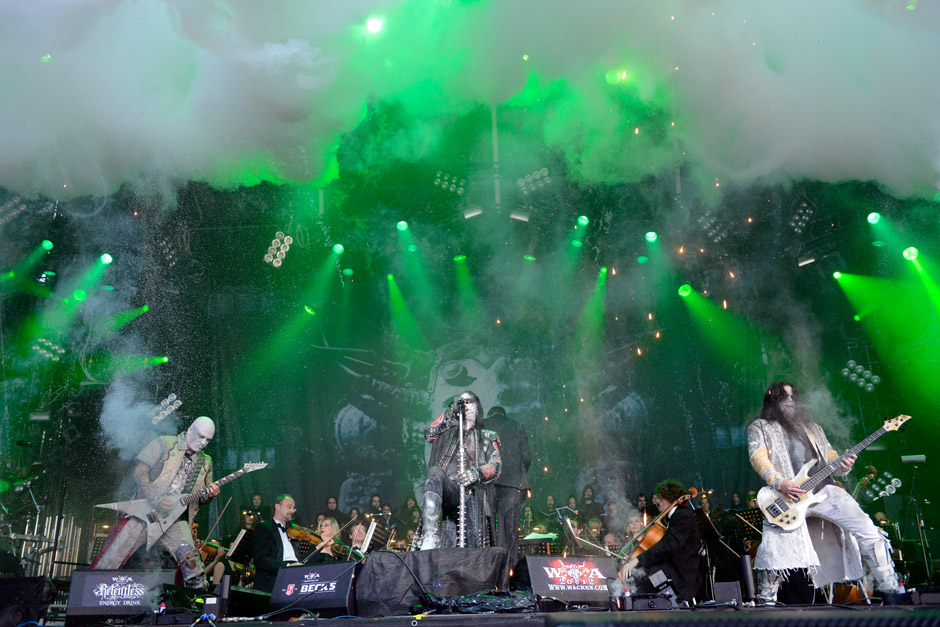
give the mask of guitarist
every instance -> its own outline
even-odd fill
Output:
[[[149,498],[156,509],[168,510],[171,506],[170,496],[190,493],[202,489],[207,489],[207,499],[190,504],[187,520],[179,519],[157,540],[173,557],[180,569],[187,587],[206,588],[206,582],[203,565],[192,536],[191,525],[200,504],[205,504],[219,494],[219,488],[212,483],[212,458],[202,451],[215,434],[214,421],[202,415],[194,421],[187,431],[176,436],[161,436],[152,441],[138,454],[134,477],[138,487],[137,499]],[[114,526],[101,551],[90,567],[100,569],[118,569],[146,540],[147,523],[135,517],[126,516]]]
[[[799,392],[791,383],[780,381],[773,384],[766,390],[761,415],[747,426],[750,463],[766,484],[791,499],[799,499],[805,492],[793,479],[804,464],[813,459],[818,460],[810,475],[839,458],[820,426],[809,417]],[[810,506],[806,513],[807,517],[817,517],[836,524],[856,539],[864,561],[872,573],[878,590],[887,594],[898,593],[898,582],[891,556],[891,548],[884,533],[878,529],[846,491],[828,478],[815,489],[827,499]],[[816,575],[821,565],[806,524],[787,531],[765,520],[763,527],[762,541],[757,551],[754,567],[758,570],[758,601],[763,604],[775,604],[780,583],[786,571],[805,569]],[[856,459],[853,455],[842,460],[841,469],[847,475]],[[844,542],[844,564],[851,564],[849,549],[852,543]],[[858,572],[846,572],[845,579],[858,579],[864,575],[857,566]],[[833,539],[833,534],[827,534],[827,539]],[[853,560],[858,565],[857,554]]]

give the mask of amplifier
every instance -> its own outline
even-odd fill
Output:
[[[313,566],[298,566],[279,569],[270,600],[271,612],[287,609],[306,609],[326,618],[344,615],[357,616],[353,588],[353,582],[358,565],[357,561],[332,564],[324,564]]]

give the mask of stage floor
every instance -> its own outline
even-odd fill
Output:
[[[261,621],[246,619],[228,619],[229,623],[250,627],[313,627],[324,622],[334,627],[346,627],[367,624],[385,627],[452,627],[456,626],[489,627],[500,627],[504,625],[524,625],[528,627],[571,627],[638,626],[665,627],[701,624],[705,627],[720,627],[726,625],[736,627],[752,625],[787,627],[837,626],[884,627],[899,625],[923,627],[932,626],[940,627],[940,605],[876,606],[855,605],[845,606],[812,605],[808,606],[730,608],[726,607],[648,611],[611,612],[593,609],[578,612],[424,615],[369,618],[339,617],[328,619],[303,619],[291,621]],[[63,625],[59,617],[44,621],[44,625]],[[186,625],[190,620],[181,620],[175,624]],[[172,624],[164,617],[159,624]]]

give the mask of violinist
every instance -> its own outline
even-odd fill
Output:
[[[352,523],[352,525],[348,532],[350,541],[349,543],[352,548],[361,552],[365,552],[363,545],[367,531],[365,523],[362,521],[357,521]]]
[[[345,559],[345,555],[341,557],[338,550],[340,528],[335,518],[327,517],[320,522],[318,530],[321,540],[316,545],[316,552],[305,563],[312,564],[333,563]]]
[[[681,600],[691,602],[701,583],[699,564],[701,537],[694,514],[687,503],[683,502],[673,508],[674,503],[688,498],[685,488],[678,481],[666,480],[656,486],[652,499],[654,504],[664,515],[655,523],[647,526],[647,535],[622,566],[619,577],[627,584],[629,579],[633,579],[636,591],[645,592],[655,592],[654,588],[648,578],[660,570],[672,581],[674,589]],[[654,539],[652,544],[644,542],[650,538]],[[661,539],[654,541],[661,534]]]
[[[296,511],[295,500],[288,494],[282,494],[277,497],[274,507],[273,518],[256,524],[252,539],[253,551],[253,562],[256,568],[255,581],[255,589],[269,592],[273,590],[278,570],[285,566],[299,564],[296,551],[296,547],[286,531]]]

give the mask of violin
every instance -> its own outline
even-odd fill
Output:
[[[207,541],[200,543],[200,554],[204,564],[213,561],[221,548],[224,552],[225,548],[220,546],[220,545],[217,541]]]
[[[290,521],[286,530],[286,533],[289,538],[301,542],[305,541],[315,545],[319,544],[323,541],[320,534],[309,529],[296,524]]]
[[[667,530],[662,521],[671,511],[683,503],[690,500],[696,496],[698,491],[694,488],[690,488],[690,493],[679,497],[667,508],[661,512],[646,525],[636,536],[625,543],[618,555],[618,559],[629,561],[634,559],[651,548],[663,538]]]

